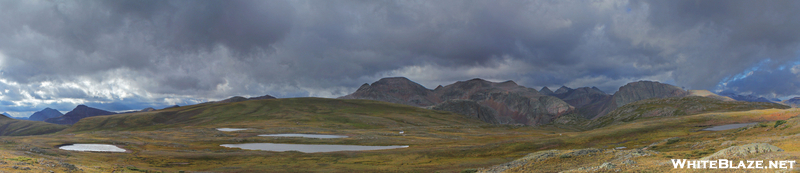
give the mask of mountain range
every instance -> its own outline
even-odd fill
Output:
[[[440,85],[432,90],[404,77],[391,77],[381,79],[371,84],[365,83],[352,93],[338,98],[341,99],[362,99],[382,101],[457,113],[471,118],[494,124],[512,124],[535,125],[552,124],[555,120],[571,122],[576,121],[582,122],[597,119],[625,105],[638,101],[650,99],[695,96],[705,97],[722,101],[732,101],[739,100],[753,102],[773,102],[765,98],[759,97],[738,95],[731,92],[723,92],[718,95],[706,90],[684,90],[679,87],[663,83],[648,81],[632,82],[620,87],[618,91],[613,94],[608,94],[596,87],[581,87],[575,89],[563,86],[554,91],[547,87],[537,90],[519,85],[513,81],[497,82],[492,82],[477,78],[465,81],[460,81],[444,86]],[[73,124],[84,118],[105,115],[112,115],[117,113],[81,105],[66,114],[61,114],[58,110],[46,108],[31,115],[28,120],[68,125]],[[275,98],[269,95],[247,98],[238,96],[210,103],[226,103]],[[792,106],[800,105],[800,97],[781,102],[781,104]],[[127,113],[145,112],[157,110],[152,108],[146,108],[139,111],[124,112]]]
[[[71,111],[63,115],[58,117],[50,118],[46,119],[45,122],[57,124],[65,124],[63,125],[73,124],[79,121],[80,119],[88,117],[104,115],[111,115],[116,113],[103,110],[82,105],[79,105]]]
[[[563,86],[554,91],[545,86],[539,91],[519,85],[512,81],[508,81],[496,83],[477,78],[465,81],[460,81],[444,86],[440,85],[432,90],[425,87],[404,77],[392,77],[381,79],[371,84],[364,84],[353,93],[338,98],[343,99],[365,99],[382,101],[453,112],[494,124],[514,124],[537,125],[548,124],[562,116],[567,115],[571,117],[590,120],[599,118],[625,105],[642,100],[664,98],[695,96],[708,98],[721,101],[735,101],[733,97],[717,95],[706,90],[684,90],[679,87],[663,83],[648,81],[632,82],[620,87],[616,93],[608,94],[596,87],[583,87],[575,89]],[[746,97],[733,96],[740,99]]]
[[[574,107],[555,97],[541,94],[533,89],[518,85],[512,81],[496,83],[477,78],[466,81],[461,81],[445,86],[440,86],[433,90],[428,89],[419,84],[404,77],[382,78],[371,84],[364,84],[354,93],[339,98],[342,99],[363,99],[383,101],[421,107],[428,107],[432,109],[456,112],[491,123],[500,124],[524,124],[529,125],[544,124],[549,122],[561,115],[574,112]]]

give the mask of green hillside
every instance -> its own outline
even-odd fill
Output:
[[[727,112],[777,108],[778,109],[787,109],[791,107],[774,103],[760,102],[728,101],[723,101],[711,98],[694,96],[688,97],[680,97],[657,99],[651,99],[643,100],[628,104],[608,113],[607,115],[588,122],[587,127],[597,128],[641,119],[654,117],[681,116],[713,112]]]
[[[167,109],[158,111],[91,117],[82,119],[64,132],[72,132],[102,130],[153,130],[177,127],[204,127],[208,128],[227,127],[260,128],[283,127],[312,127],[346,129],[366,129],[419,126],[479,125],[484,123],[454,113],[424,109],[410,106],[367,100],[356,100],[313,98],[289,98],[285,99],[254,100],[230,103],[208,103]]]
[[[65,129],[70,126],[60,125],[49,123],[37,121],[21,120],[14,119],[3,116],[0,119],[0,136],[18,136],[39,135],[43,134],[54,133]]]

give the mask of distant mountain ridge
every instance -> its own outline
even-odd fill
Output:
[[[546,86],[542,88],[539,92],[540,94],[549,95],[551,96],[555,94],[554,92],[547,87]]]
[[[790,99],[789,99],[779,102],[782,104],[793,107],[800,107],[800,97],[795,97]]]
[[[419,84],[404,77],[382,78],[371,84],[365,84],[353,93],[339,98],[342,99],[363,99],[383,101],[402,104],[461,113],[487,122],[499,124],[523,124],[534,125],[548,123],[558,116],[572,112],[575,108],[555,97],[544,95],[533,89],[518,85],[512,81],[496,83],[477,78],[466,81],[461,81],[445,86],[440,86],[433,90],[428,89]]]
[[[245,101],[249,100],[253,100],[270,99],[277,99],[274,97],[269,95],[265,95],[263,96],[246,98],[241,96],[234,96],[225,100],[217,101],[219,103],[228,103]]]
[[[116,113],[103,110],[82,105],[79,105],[71,111],[61,116],[53,118],[49,118],[45,120],[45,122],[57,124],[64,124],[66,125],[73,124],[79,121],[80,119],[88,117],[106,115],[112,115]]]
[[[737,94],[732,91],[723,91],[717,94],[719,95],[729,97],[735,100],[739,101],[758,102],[774,102],[766,98],[750,95],[741,95]]]
[[[689,96],[690,92],[672,85],[649,81],[632,82],[620,87],[618,91],[611,96],[595,87],[583,87],[576,89],[563,86],[553,92],[545,86],[539,91],[519,85],[512,81],[496,83],[477,78],[444,86],[439,85],[433,90],[428,89],[404,77],[381,78],[372,84],[365,84],[352,94],[340,97],[340,99],[364,99],[390,102],[453,112],[494,124],[515,124],[538,125],[552,123],[552,121],[563,115],[574,114],[583,119],[593,119],[601,117],[623,105],[641,100],[656,98],[684,97]]]
[[[31,115],[28,119],[34,121],[45,121],[46,119],[58,117],[63,116],[63,115],[60,111],[48,107],[40,111],[38,111]]]

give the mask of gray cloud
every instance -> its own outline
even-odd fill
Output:
[[[642,80],[656,80],[694,89],[729,89],[775,97],[799,94],[793,87],[755,87],[756,82],[784,86],[790,71],[775,69],[796,63],[800,23],[796,10],[800,5],[797,1],[640,1],[636,0],[578,1],[287,1],[232,0],[170,1],[137,0],[133,1],[0,1],[0,87],[3,103],[8,111],[26,112],[50,106],[64,108],[80,104],[93,104],[115,110],[192,103],[225,98],[234,95],[253,96],[267,94],[283,97],[309,96],[334,97],[352,92],[360,85],[388,76],[406,76],[428,87],[479,77],[498,81],[513,80],[530,87],[566,85],[572,87],[595,86],[612,93],[627,82]],[[754,74],[737,80],[729,80],[755,67],[760,67]]]

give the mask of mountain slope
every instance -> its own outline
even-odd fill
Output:
[[[39,135],[43,134],[54,133],[62,130],[67,128],[69,126],[48,123],[36,121],[22,120],[13,119],[5,116],[0,116],[0,136],[18,136]]]
[[[563,100],[567,103],[573,106],[577,109],[577,113],[586,119],[593,119],[594,117],[601,116],[608,112],[612,110],[616,107],[612,99],[612,95],[609,95],[595,87],[590,88],[588,87],[580,87],[582,88],[574,89],[566,88],[564,93],[554,95]]]
[[[761,109],[772,109],[770,108],[786,109],[790,107],[774,103],[760,102],[726,101],[717,100],[713,98],[709,98],[696,96],[690,96],[688,97],[656,98],[639,101],[625,105],[610,112],[606,115],[590,122],[587,127],[597,128],[619,123],[632,121],[645,118],[657,117],[689,115],[712,112],[722,112],[741,111]]]
[[[574,90],[570,88],[565,86],[561,86],[560,88],[555,91],[554,90],[554,94],[563,94],[569,92],[569,91]]]
[[[116,113],[103,110],[82,105],[79,105],[71,111],[59,117],[46,119],[45,122],[57,124],[73,124],[84,118],[89,117],[105,115],[111,115]]]
[[[698,96],[711,98],[723,101],[735,101],[735,100],[729,97],[725,96],[721,96],[713,93],[707,90],[689,90],[690,96]]]
[[[57,110],[53,109],[52,109],[48,107],[40,111],[38,111],[33,114],[29,117],[29,120],[36,121],[44,121],[49,118],[53,118],[61,116],[63,116],[63,114]]]
[[[551,95],[549,96],[555,95],[555,93],[547,87],[546,86],[542,88],[539,92],[540,94],[547,95]]]
[[[800,105],[800,97],[796,97],[789,99],[779,102],[782,104],[793,107],[799,107]]]
[[[500,117],[495,119],[512,119],[506,124],[518,124],[535,125],[548,123],[559,116],[574,111],[574,107],[553,96],[540,95],[537,90],[518,85],[512,81],[496,83],[480,79],[473,79],[466,81],[461,81],[445,86],[442,88],[434,91],[440,100],[451,100],[456,99],[471,100],[495,110]]]
[[[405,105],[368,100],[309,98],[287,98],[283,99],[252,100],[229,103],[211,103],[192,105],[147,112],[90,117],[80,120],[64,132],[104,130],[151,130],[189,126],[215,128],[233,126],[239,127],[244,126],[257,128],[276,127],[284,126],[291,127],[322,127],[342,129],[363,129],[426,126],[475,125],[485,124],[483,122],[450,112],[432,110]]]

